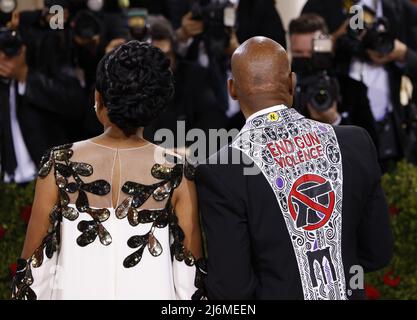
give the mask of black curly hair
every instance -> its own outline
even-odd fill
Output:
[[[96,89],[101,94],[104,104],[108,111],[108,116],[111,122],[121,129],[128,136],[134,134],[139,127],[144,127],[150,124],[166,107],[174,95],[173,75],[170,69],[170,61],[161,50],[146,43],[133,40],[118,47],[103,57],[99,63],[97,69]]]

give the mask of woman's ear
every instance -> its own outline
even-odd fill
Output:
[[[100,112],[103,109],[104,105],[102,97],[100,93],[96,90],[95,93],[95,106],[94,106],[96,110],[96,112]]]
[[[96,89],[95,94],[95,104],[94,108],[95,108],[96,115],[98,119],[105,128],[108,124],[107,110],[106,110],[102,97],[102,96]]]

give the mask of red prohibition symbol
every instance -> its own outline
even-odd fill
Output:
[[[296,222],[296,226],[305,230],[310,231],[318,229],[325,225],[331,217],[335,204],[335,193],[331,186],[330,182],[321,176],[314,174],[306,174],[297,179],[294,184],[289,195],[289,209],[292,217]]]

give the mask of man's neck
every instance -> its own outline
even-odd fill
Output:
[[[246,122],[247,122],[259,116],[266,114],[277,112],[287,109],[287,106],[282,104],[281,105],[277,105],[268,107],[260,110],[256,112],[251,114],[250,116],[246,118]]]
[[[250,104],[246,108],[242,108],[242,112],[247,120],[250,117],[254,114],[258,112],[273,106],[283,105],[287,107],[291,107],[287,100],[281,99],[272,99],[269,101],[264,101],[256,103]]]

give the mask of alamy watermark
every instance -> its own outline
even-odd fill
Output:
[[[59,29],[64,29],[65,22],[65,18],[64,9],[62,6],[58,5],[54,5],[49,8],[49,13],[51,16],[49,22],[50,28],[54,30]]]

